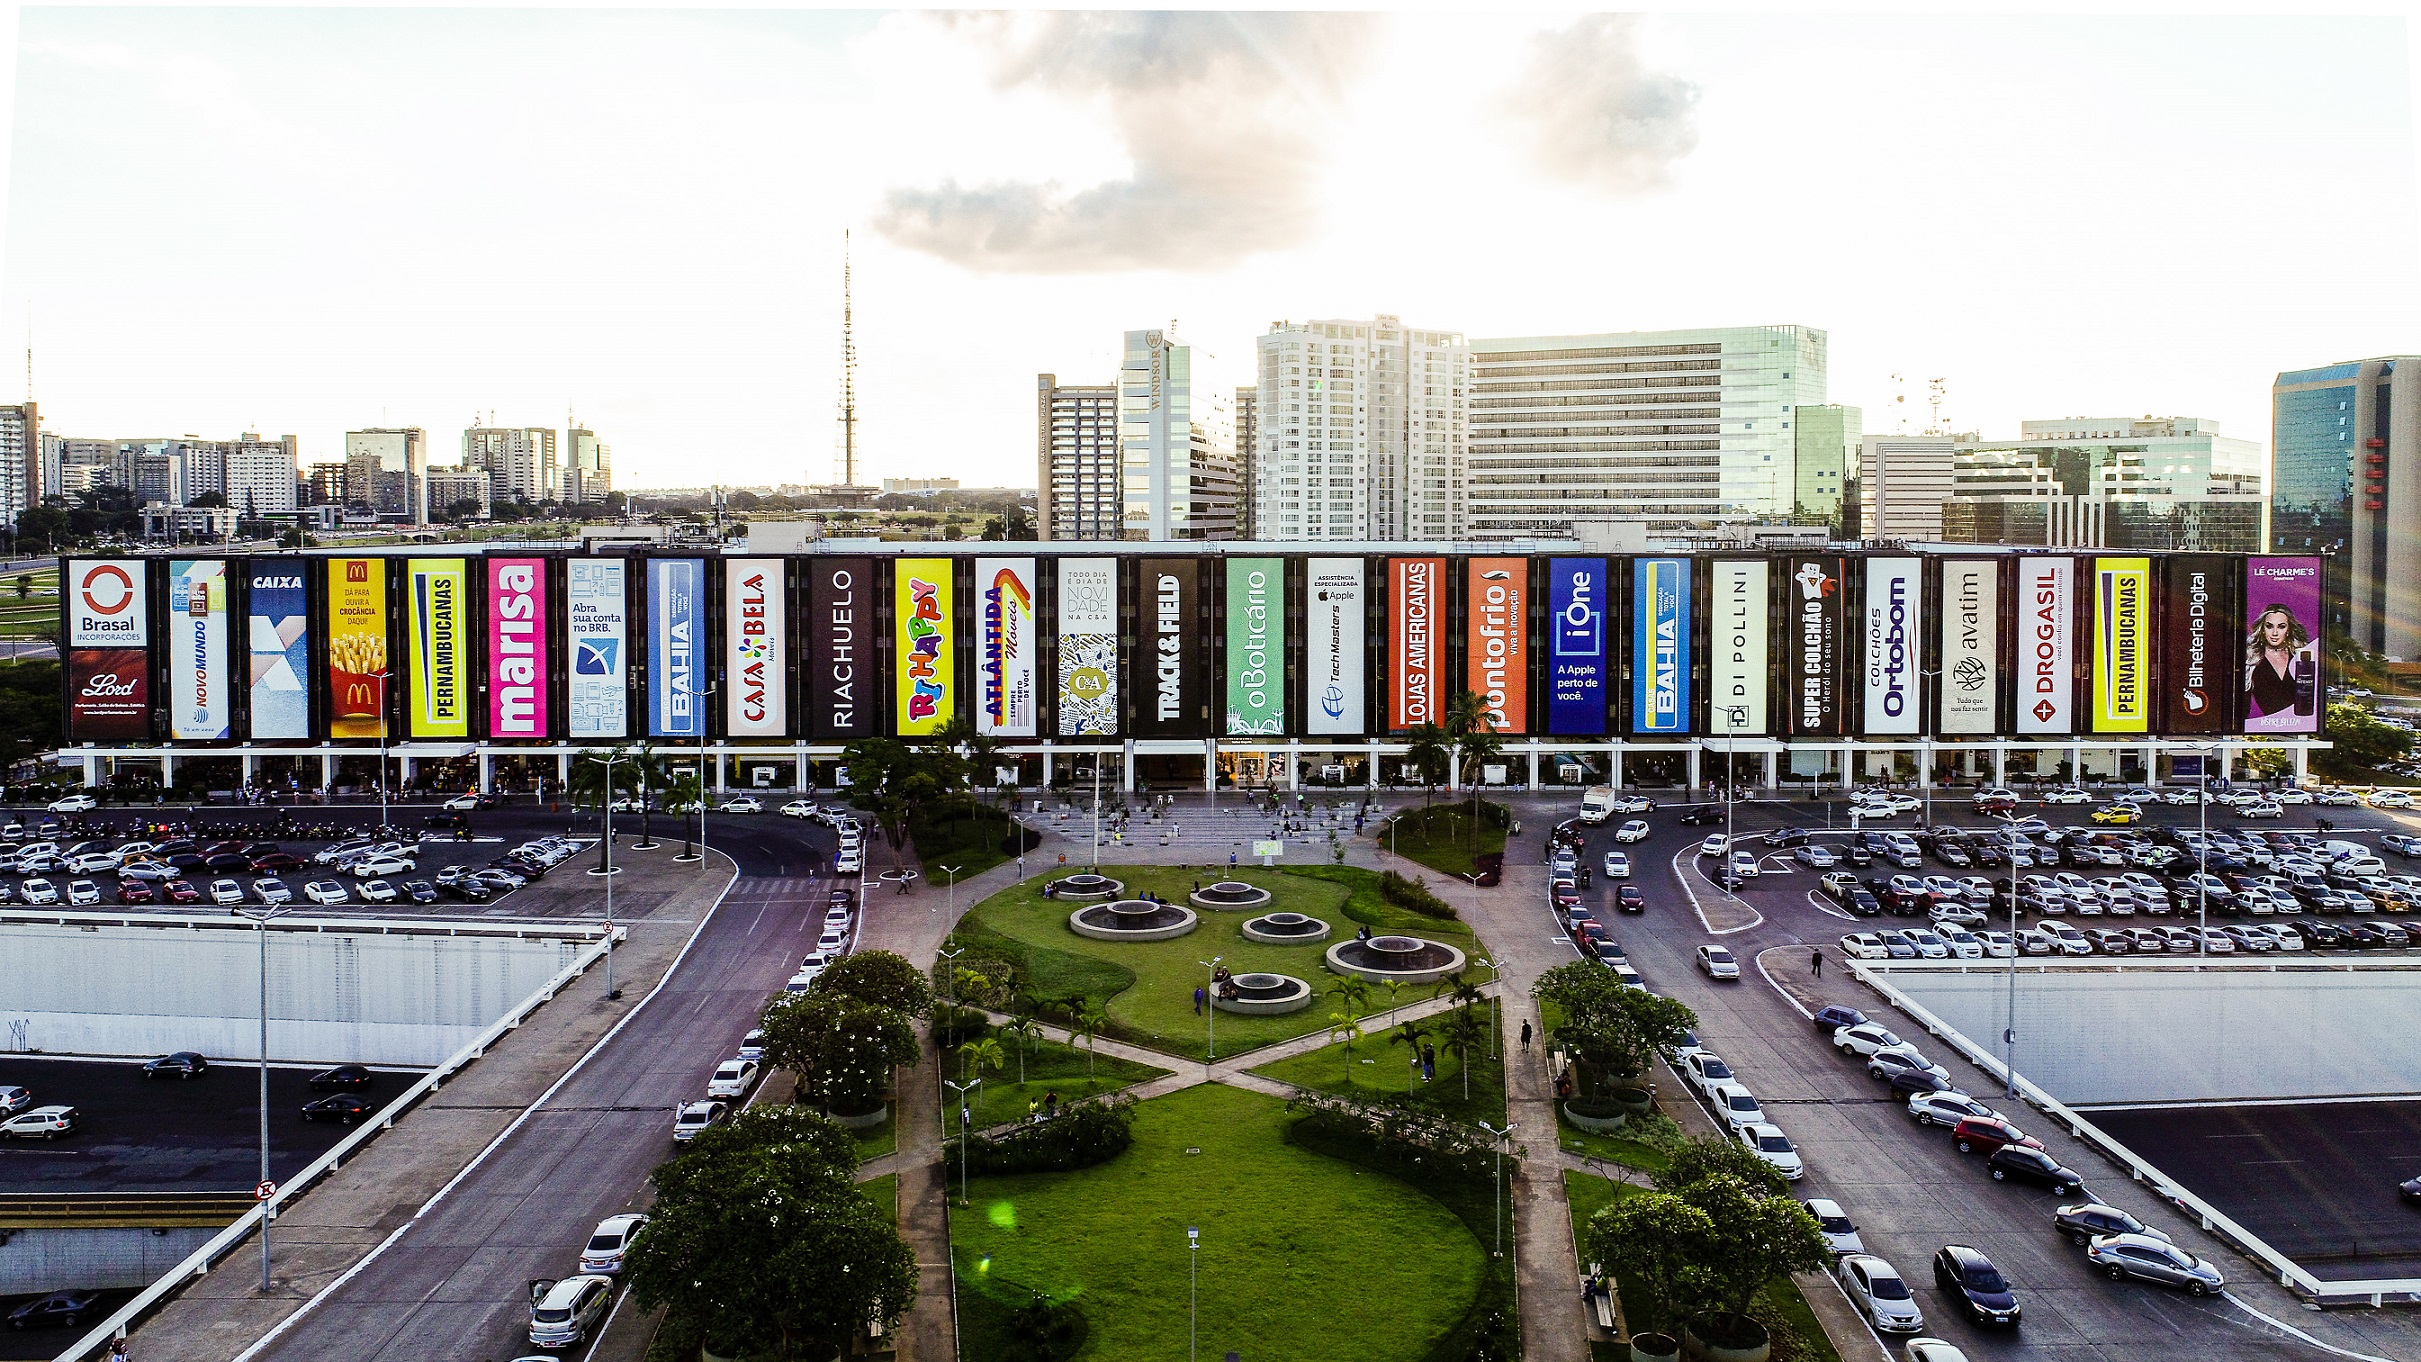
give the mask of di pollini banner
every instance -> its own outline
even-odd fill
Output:
[[[67,619],[66,642],[67,733],[73,741],[110,742],[141,741],[150,737],[149,652],[150,637],[145,563],[135,559],[70,560],[64,565],[62,600]]]

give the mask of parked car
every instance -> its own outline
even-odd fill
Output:
[[[350,1125],[374,1113],[379,1108],[377,1102],[354,1093],[338,1093],[308,1102],[300,1109],[304,1119],[312,1121],[330,1120],[343,1125]]]
[[[1715,1083],[1707,1089],[1708,1102],[1718,1120],[1728,1130],[1734,1133],[1747,1126],[1765,1122],[1766,1118],[1761,1106],[1748,1088],[1736,1082]]]
[[[1804,1167],[1801,1157],[1784,1133],[1776,1126],[1764,1122],[1739,1127],[1735,1134],[1742,1144],[1771,1166],[1787,1180],[1796,1181],[1803,1177]]]
[[[205,1075],[210,1067],[206,1058],[198,1052],[177,1052],[149,1061],[142,1066],[143,1077],[147,1079],[172,1078],[187,1080]]]
[[[1823,1197],[1804,1201],[1802,1206],[1816,1222],[1827,1243],[1837,1258],[1845,1254],[1862,1254],[1865,1249],[1856,1227],[1837,1202]]]
[[[1878,1332],[1916,1334],[1924,1328],[1923,1315],[1905,1281],[1886,1260],[1872,1255],[1854,1254],[1841,1258],[1836,1274],[1853,1306],[1866,1316]]]
[[[2054,1216],[2054,1228],[2080,1246],[2089,1244],[2094,1238],[2107,1235],[2138,1235],[2165,1242],[2170,1241],[2167,1234],[2148,1226],[2126,1211],[2096,1202],[2083,1202],[2059,1207]]]
[[[2086,1259],[2115,1281],[2131,1277],[2179,1287],[2194,1296],[2207,1296],[2225,1289],[2224,1276],[2214,1265],[2162,1239],[2132,1233],[2096,1237],[2087,1244]]]
[[[1862,1022],[1857,1024],[1838,1028],[1833,1034],[1833,1044],[1846,1054],[1865,1059],[1882,1050],[1895,1050],[1912,1054],[1915,1049],[1887,1028],[1873,1022]]]
[[[615,1274],[620,1272],[629,1247],[650,1222],[650,1217],[636,1213],[624,1213],[607,1217],[598,1224],[582,1252],[579,1265],[582,1273]]]
[[[2017,1180],[2049,1187],[2057,1194],[2066,1195],[2082,1190],[2082,1176],[2061,1164],[2044,1150],[2015,1145],[2006,1145],[1992,1153],[1987,1163],[1993,1180]]]
[[[686,1142],[705,1129],[722,1121],[729,1113],[728,1103],[710,1099],[686,1103],[678,1110],[673,1131],[673,1140],[680,1142]]]
[[[1921,1126],[1942,1126],[1955,1127],[1961,1122],[1972,1118],[1997,1116],[1988,1106],[1965,1094],[1947,1091],[1912,1095],[1905,1105],[1912,1119]]]
[[[1988,1115],[1967,1117],[1958,1122],[1951,1133],[1954,1145],[1961,1154],[1981,1151],[1988,1154],[2004,1146],[2015,1145],[2041,1150],[2044,1146],[2041,1141],[2027,1134],[2001,1117]]]
[[[581,1274],[545,1285],[542,1292],[536,1287],[528,1335],[531,1344],[542,1347],[566,1347],[577,1344],[606,1315],[613,1297],[613,1279],[599,1274]]]
[[[77,1127],[78,1109],[64,1105],[46,1105],[9,1117],[0,1123],[0,1138],[28,1138],[51,1139],[73,1134]]]
[[[734,1058],[723,1063],[709,1081],[707,1091],[710,1098],[743,1098],[756,1079],[758,1070],[757,1061],[741,1058]]]
[[[305,883],[304,894],[316,905],[341,905],[349,902],[349,895],[341,883],[331,880],[318,880]]]
[[[1971,1247],[1953,1244],[1939,1250],[1932,1261],[1937,1288],[1963,1307],[1969,1318],[1980,1325],[2019,1325],[2022,1309],[2006,1280],[1985,1254]]]
[[[1702,1093],[1710,1097],[1718,1086],[1736,1082],[1736,1078],[1726,1062],[1713,1053],[1702,1049],[1681,1057],[1679,1068],[1682,1076]]]
[[[1818,1029],[1835,1030],[1845,1026],[1864,1025],[1868,1020],[1862,1012],[1853,1007],[1835,1004],[1827,1004],[1816,1009],[1811,1016],[1811,1021]]]
[[[263,903],[272,905],[290,903],[293,897],[290,889],[280,880],[273,878],[263,878],[255,881],[253,887],[255,893]]]

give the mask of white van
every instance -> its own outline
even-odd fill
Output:
[[[1612,786],[1594,786],[1584,792],[1578,817],[1583,824],[1596,825],[1604,823],[1612,814],[1616,795]]]

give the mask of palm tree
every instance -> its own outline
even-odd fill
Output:
[[[640,839],[633,845],[643,850],[655,846],[652,836],[652,816],[655,792],[667,788],[668,764],[666,757],[649,742],[642,741],[629,750],[636,787],[640,800],[642,827]]]
[[[962,1061],[962,1083],[973,1073],[987,1067],[997,1072],[1006,1065],[1006,1054],[998,1040],[990,1036],[983,1036],[960,1043],[957,1049]]]
[[[998,1028],[999,1032],[1014,1037],[1017,1047],[1020,1070],[1019,1087],[1023,1087],[1026,1081],[1025,1074],[1026,1051],[1029,1043],[1041,1037],[1041,1025],[1030,1015],[1022,1013]]]
[[[1071,1032],[1071,1037],[1082,1036],[1086,1043],[1088,1054],[1088,1080],[1094,1076],[1094,1060],[1097,1056],[1097,1042],[1099,1034],[1111,1023],[1108,1014],[1090,998],[1079,998],[1074,1009],[1075,1022]]]
[[[1471,1056],[1484,1040],[1487,1027],[1480,1017],[1474,1004],[1467,1002],[1450,1014],[1443,1028],[1443,1036],[1449,1049],[1456,1054],[1463,1072],[1464,1100],[1469,1101],[1470,1067]]]
[[[997,754],[1001,745],[997,739],[982,732],[971,712],[961,709],[934,735],[942,744],[962,757],[972,785],[979,787],[993,777]],[[996,807],[998,787],[995,783],[986,807]]]
[[[1445,732],[1432,722],[1425,722],[1411,727],[1407,736],[1408,748],[1406,756],[1424,790],[1424,809],[1423,828],[1426,833],[1428,807],[1435,788],[1447,778],[1450,752]]]
[[[1418,1022],[1409,1020],[1399,1022],[1389,1035],[1389,1044],[1407,1046],[1411,1063],[1408,1067],[1407,1088],[1407,1098],[1411,1096],[1413,1089],[1410,1070],[1418,1067],[1421,1042],[1427,1038],[1430,1029]]]
[[[1432,997],[1451,995],[1457,1006],[1467,1006],[1481,999],[1480,987],[1469,980],[1464,969],[1456,969],[1440,976],[1438,989],[1433,990]]]
[[[1487,764],[1502,758],[1503,743],[1485,699],[1475,692],[1466,689],[1452,698],[1447,709],[1447,732],[1452,737],[1471,796],[1469,839],[1475,843],[1482,772]]]
[[[702,833],[706,794],[700,772],[693,768],[683,767],[671,771],[668,776],[667,801],[672,807],[680,808],[695,806],[700,838]],[[684,859],[695,855],[695,842],[691,835],[691,823],[685,813],[682,822],[684,845],[682,855]]]
[[[1329,1014],[1330,1040],[1342,1042],[1345,1077],[1350,1085],[1353,1076],[1352,1069],[1353,1064],[1352,1051],[1353,1044],[1365,1034],[1359,1024],[1361,1017],[1348,1006]]]

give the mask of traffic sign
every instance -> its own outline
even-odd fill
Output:
[[[256,1200],[266,1202],[276,1194],[278,1186],[274,1181],[262,1181],[256,1185],[255,1194]]]

